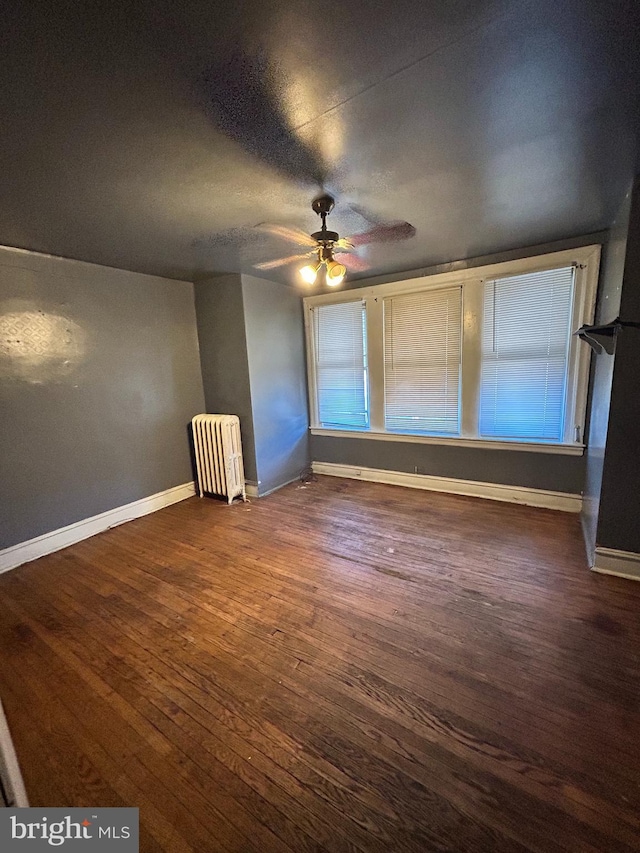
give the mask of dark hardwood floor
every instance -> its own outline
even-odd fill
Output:
[[[33,806],[140,806],[142,851],[385,851],[450,851],[615,853],[640,849],[640,584],[588,572],[577,515],[331,478],[306,485],[292,485],[267,498],[233,506],[193,498],[0,576],[0,690]]]

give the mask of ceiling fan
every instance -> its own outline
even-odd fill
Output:
[[[256,269],[267,270],[302,260],[315,259],[300,268],[299,272],[303,280],[308,284],[314,284],[320,270],[324,267],[326,283],[330,286],[337,286],[343,281],[348,269],[355,271],[363,271],[367,269],[366,263],[356,255],[349,252],[361,246],[373,243],[398,241],[414,237],[415,229],[409,222],[401,222],[390,224],[380,223],[366,231],[347,238],[341,238],[338,233],[327,229],[325,220],[335,206],[335,199],[329,195],[323,195],[313,199],[312,208],[322,221],[322,228],[309,236],[302,230],[278,225],[262,224],[257,227],[274,235],[291,241],[302,247],[312,247],[308,251],[255,265]]]

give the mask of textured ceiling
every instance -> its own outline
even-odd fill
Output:
[[[193,2],[50,2],[14,4],[3,16],[0,163],[0,243],[131,269],[182,278],[234,271],[252,272],[255,263],[290,254],[296,248],[253,227],[263,221],[316,230],[319,224],[309,205],[321,185],[339,201],[329,225],[344,234],[368,229],[371,221],[409,220],[418,230],[412,240],[358,250],[373,274],[410,269],[608,228],[637,165],[640,71],[636,57],[640,4],[631,0],[405,0]],[[296,266],[268,276],[293,281]]]

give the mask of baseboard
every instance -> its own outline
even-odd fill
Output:
[[[264,487],[254,481],[250,482],[246,482],[246,494],[251,498],[265,497],[290,484],[299,480],[299,475],[298,475],[286,481],[270,487]]]
[[[595,562],[591,569],[595,572],[612,575],[634,580],[640,580],[640,554],[634,552],[630,552],[596,546],[595,553]]]
[[[264,490],[259,490],[259,496],[264,497],[268,496],[284,487],[300,480],[300,476],[296,475],[290,479],[276,485],[266,487]]]
[[[4,572],[88,538],[107,529],[153,512],[195,495],[194,482],[189,482],[163,491],[147,497],[83,520],[15,545],[0,551],[0,573]]]
[[[374,482],[475,497],[570,512],[580,512],[582,504],[581,495],[521,487],[456,479],[420,474],[415,474],[321,462],[312,462],[313,473],[341,477],[359,479]]]

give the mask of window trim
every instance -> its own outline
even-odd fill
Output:
[[[348,429],[340,430],[321,427],[310,427],[311,435],[341,438],[349,438],[379,440],[401,443],[415,443],[477,448],[506,450],[564,455],[583,455],[585,444],[576,442],[570,445],[554,443],[530,442],[515,440],[480,438],[469,438],[393,432],[375,432],[370,430],[354,429]]]
[[[569,343],[566,422],[565,434],[562,442],[549,442],[480,438],[477,433],[479,396],[479,360],[480,330],[476,319],[481,312],[482,287],[485,281],[500,277],[541,271],[574,264],[576,269],[575,294],[571,323],[573,330],[593,321],[601,248],[599,243],[587,246],[494,264],[462,269],[369,286],[360,287],[303,298],[311,429],[313,435],[348,437],[407,442],[580,455],[583,451],[591,350],[571,334]],[[461,428],[459,436],[444,436],[386,431],[384,423],[384,398],[383,301],[385,297],[457,285],[462,285],[463,339],[462,343]],[[366,305],[369,394],[369,429],[338,430],[321,427],[318,420],[317,391],[314,367],[315,355],[312,315],[315,305],[362,300]],[[575,438],[576,426],[579,430],[580,439]]]

